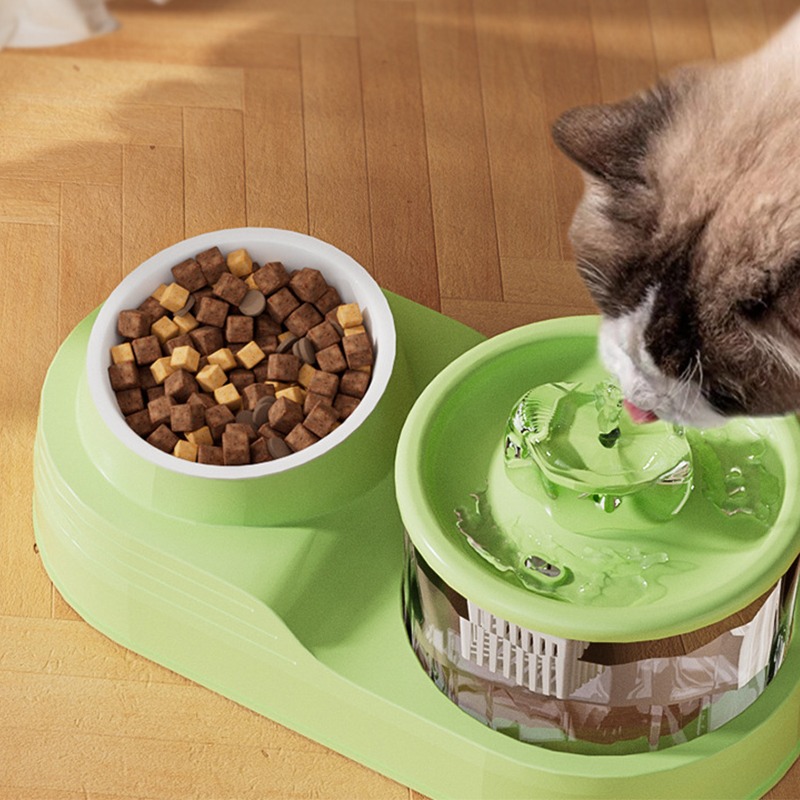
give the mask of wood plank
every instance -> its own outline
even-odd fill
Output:
[[[59,141],[124,143],[182,146],[182,114],[179,108],[172,106],[156,106],[106,103],[91,105],[71,97],[56,102],[30,101],[19,104],[13,115],[7,115],[0,125],[5,135]]]
[[[706,0],[715,55],[717,60],[728,60],[744,56],[761,46],[769,36],[761,0]]]
[[[303,106],[308,196],[309,232],[345,251],[368,270],[372,269],[372,243],[370,233],[370,212],[358,50],[358,42],[352,38],[309,36],[301,40]]]
[[[360,41],[361,69],[367,151],[375,277],[384,287],[432,308],[439,308],[437,270],[427,159],[414,12],[414,5],[406,2],[373,3],[360,0],[356,8]]]
[[[520,0],[475,0],[475,13],[483,107],[490,166],[498,248],[501,258],[533,258],[556,259],[562,257],[556,222],[557,210],[553,195],[553,154],[547,110],[543,98],[543,87],[535,32],[525,6]]]
[[[616,102],[654,84],[657,78],[657,73],[647,0],[595,0],[591,5],[591,19],[597,57],[597,63],[602,101],[607,102]]]
[[[36,225],[57,225],[60,220],[60,185],[56,183],[20,180],[10,180],[0,179],[0,222],[30,223]]]
[[[50,583],[34,550],[34,537],[31,517],[32,477],[32,450],[40,391],[46,370],[54,355],[58,341],[58,229],[51,225],[0,223],[0,255],[6,286],[14,288],[0,292],[0,360],[8,367],[22,363],[25,369],[18,369],[14,379],[0,382],[0,406],[3,410],[3,422],[0,426],[0,450],[3,454],[3,500],[0,504],[0,530],[3,534],[0,544],[0,613],[32,617],[49,617],[51,594]]]
[[[585,0],[542,0],[528,9],[534,27],[536,48],[540,58],[547,122],[551,123],[564,111],[574,106],[595,104],[602,101],[589,6]],[[557,214],[557,226],[562,258],[570,258],[571,250],[568,232],[574,210],[583,192],[583,180],[578,169],[551,143],[554,179],[552,188]]]
[[[0,640],[14,645],[0,649],[0,671],[46,675],[56,675],[114,680],[190,685],[191,681],[120,646],[81,620],[37,619],[0,615]]]
[[[570,261],[553,261],[512,258],[502,258],[501,265],[504,285],[506,289],[504,299],[512,303],[531,303],[539,307],[563,307],[566,302],[571,309],[578,308],[583,309],[582,313],[595,313],[596,308],[583,281],[579,276],[574,263]]]
[[[113,4],[111,9],[122,25],[134,19],[149,23],[151,32],[153,23],[158,21],[165,25],[185,23],[187,18],[203,25],[220,29],[238,29],[247,24],[260,30],[285,35],[314,35],[355,36],[355,15],[352,0],[270,0],[269,4],[261,0],[228,0],[222,5],[216,0],[192,0],[190,14],[185,13],[185,4],[169,4],[156,9],[150,0],[124,0]]]
[[[181,12],[172,15],[168,7],[156,9],[152,3],[140,9],[128,9],[115,2],[112,10],[120,23],[119,29],[109,36],[95,37],[69,47],[74,57],[123,61],[133,61],[213,67],[285,68],[294,60],[293,37],[277,32],[271,21],[269,8],[264,4],[250,15],[230,14],[230,3],[202,17],[191,17]],[[158,26],[159,36],[152,36],[154,24]],[[64,51],[53,50],[54,55]]]
[[[2,170],[4,179],[56,181],[75,181],[97,184],[106,183],[119,184],[121,180],[121,149],[119,145],[103,143],[67,142],[55,140],[43,140],[24,137],[4,136],[0,121],[0,152],[2,156]]]
[[[242,109],[242,70],[229,68],[132,62],[118,62],[54,56],[43,58],[29,52],[24,52],[5,51],[0,62],[0,97],[7,102],[27,102],[33,99],[44,101],[55,93],[64,97],[80,97],[85,103],[120,102],[157,105]]]
[[[128,145],[123,148],[123,170],[124,178],[122,190],[123,207],[122,258],[123,274],[127,274],[146,259],[162,249],[184,238],[184,172],[183,153],[182,148]]]
[[[481,93],[477,46],[471,0],[431,0],[420,7],[417,13],[417,27],[423,102],[438,273],[441,294],[452,297],[494,299],[502,299],[497,239],[492,203],[492,192]]]
[[[350,799],[354,797],[408,798],[407,789],[331,751],[320,753],[271,746],[262,742],[245,745],[228,745],[213,741],[166,741],[153,737],[131,737],[85,733],[70,729],[53,731],[17,727],[0,722],[0,740],[7,743],[0,757],[1,786],[26,790],[41,787],[60,792],[83,791],[86,795],[122,793],[136,797],[156,797],[160,800],[185,800],[189,786],[192,798],[210,800],[222,797],[255,798],[318,797]],[[163,722],[168,724],[171,707],[164,712]],[[86,700],[96,699],[97,694],[90,694]],[[156,735],[161,728],[159,724],[152,732]]]
[[[245,75],[244,147],[246,170],[246,204],[248,225],[283,228],[308,233],[308,216],[302,99],[299,58],[299,44],[295,39],[296,63],[292,69],[278,70],[246,70]]]
[[[53,619],[72,621],[83,621],[80,616],[64,599],[58,590],[53,585],[52,590],[51,615]]]
[[[67,183],[62,186],[61,203],[61,215],[62,221],[59,254],[60,264],[59,277],[58,336],[62,341],[75,325],[106,298],[122,278],[120,243],[122,227],[122,200],[119,186]]]
[[[246,225],[243,125],[241,112],[220,109],[186,108],[184,112],[184,176],[185,198],[185,233],[187,237],[213,230]]]
[[[663,75],[679,65],[699,61],[711,60],[715,56],[707,9],[704,4],[691,0],[650,0],[649,7],[654,49],[659,72]]]
[[[537,303],[519,303],[442,298],[442,313],[455,319],[477,330],[487,336],[492,336],[517,327],[542,320],[574,315],[578,316],[594,313],[593,309],[583,305],[571,305],[566,300],[559,305],[549,305]]]

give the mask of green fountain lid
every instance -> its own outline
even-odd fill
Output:
[[[767,591],[796,558],[800,541],[800,497],[784,488],[797,484],[800,427],[794,418],[737,419],[714,431],[676,431],[667,425],[636,429],[623,417],[618,418],[620,432],[588,446],[584,438],[595,438],[603,399],[593,395],[609,379],[596,358],[597,317],[558,319],[519,328],[482,343],[453,362],[429,384],[407,418],[397,450],[396,487],[401,514],[413,544],[432,569],[453,589],[497,616],[550,635],[586,641],[641,641],[685,633],[728,618]],[[512,448],[524,452],[523,464],[509,464],[509,431]],[[603,502],[614,491],[621,502]],[[559,398],[573,392],[566,408]],[[681,478],[658,482],[664,475]]]

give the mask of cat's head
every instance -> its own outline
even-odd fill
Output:
[[[555,122],[554,141],[583,169],[586,189],[569,232],[579,269],[603,315],[599,349],[608,369],[617,376],[628,401],[665,419],[702,427],[720,423],[729,415],[780,414],[800,409],[800,56],[800,26],[795,25],[794,47],[772,45],[739,63],[682,70],[651,90],[618,104],[572,109]]]

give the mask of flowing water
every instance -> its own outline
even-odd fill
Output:
[[[605,382],[592,387],[569,383],[547,384],[527,392],[512,409],[503,438],[489,468],[486,485],[469,495],[470,500],[455,510],[457,529],[476,552],[496,569],[509,574],[529,590],[569,602],[613,606],[652,602],[666,593],[664,580],[670,573],[692,569],[693,565],[669,558],[668,547],[651,545],[646,533],[666,524],[674,531],[680,513],[693,493],[711,514],[745,518],[755,531],[768,531],[779,511],[784,489],[781,475],[768,464],[768,444],[746,420],[735,420],[722,428],[705,431],[686,430],[661,421],[637,426],[621,411],[622,395],[612,383]]]

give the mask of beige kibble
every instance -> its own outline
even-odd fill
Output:
[[[366,328],[362,325],[358,325],[350,327],[345,327],[343,332],[345,336],[349,336],[354,335],[360,333],[366,333]]]
[[[293,385],[286,388],[276,391],[276,398],[285,398],[291,400],[299,405],[303,404],[306,394],[302,387],[297,385]]]
[[[216,364],[222,369],[226,371],[233,369],[237,366],[237,361],[232,351],[228,348],[221,348],[208,355],[208,360],[210,364]]]
[[[175,316],[173,320],[182,335],[187,334],[198,327],[199,327],[199,323],[195,317],[190,313],[188,312],[179,316]]]
[[[111,347],[111,353],[112,363],[117,364],[131,361],[135,361],[135,357],[132,346],[129,342],[127,342]]]
[[[252,273],[253,263],[251,258],[246,249],[242,248],[227,254],[226,263],[230,272],[237,277],[242,278]]]
[[[213,392],[224,385],[227,381],[227,377],[223,369],[217,364],[208,364],[199,371],[196,376],[197,383],[206,391]]]
[[[362,325],[363,320],[360,308],[357,303],[349,303],[338,306],[336,313],[336,318],[340,326],[344,329],[350,328]]]
[[[304,389],[308,389],[310,383],[318,372],[319,371],[310,365],[311,364],[303,363],[299,370],[298,377],[298,382]]]
[[[266,354],[262,350],[255,341],[251,341],[247,344],[235,354],[236,359],[239,364],[246,369],[251,369],[265,358]]]
[[[213,445],[213,438],[209,427],[206,425],[194,431],[187,432],[185,435],[188,441],[198,446],[202,444]]]
[[[198,369],[200,358],[200,353],[192,347],[188,345],[184,345],[175,348],[172,353],[170,364],[174,369],[185,369],[190,372],[195,373]]]
[[[157,300],[161,301],[160,300],[167,288],[167,284],[161,283],[156,289],[151,296]]]
[[[151,333],[156,336],[161,344],[163,344],[170,339],[180,335],[180,330],[173,320],[167,316],[163,316],[151,325]]]
[[[161,385],[175,370],[171,365],[171,356],[166,356],[158,359],[152,364],[150,366],[151,374],[158,385]]]
[[[215,399],[218,404],[227,406],[232,411],[237,411],[242,406],[241,396],[233,383],[227,383],[222,386],[214,390],[214,395]]]
[[[159,299],[160,304],[169,311],[176,312],[181,310],[185,305],[189,297],[189,291],[185,288],[176,283],[171,283],[166,288]]]
[[[176,444],[173,450],[173,455],[188,461],[196,461],[197,459],[198,445],[189,441],[181,438]]]

